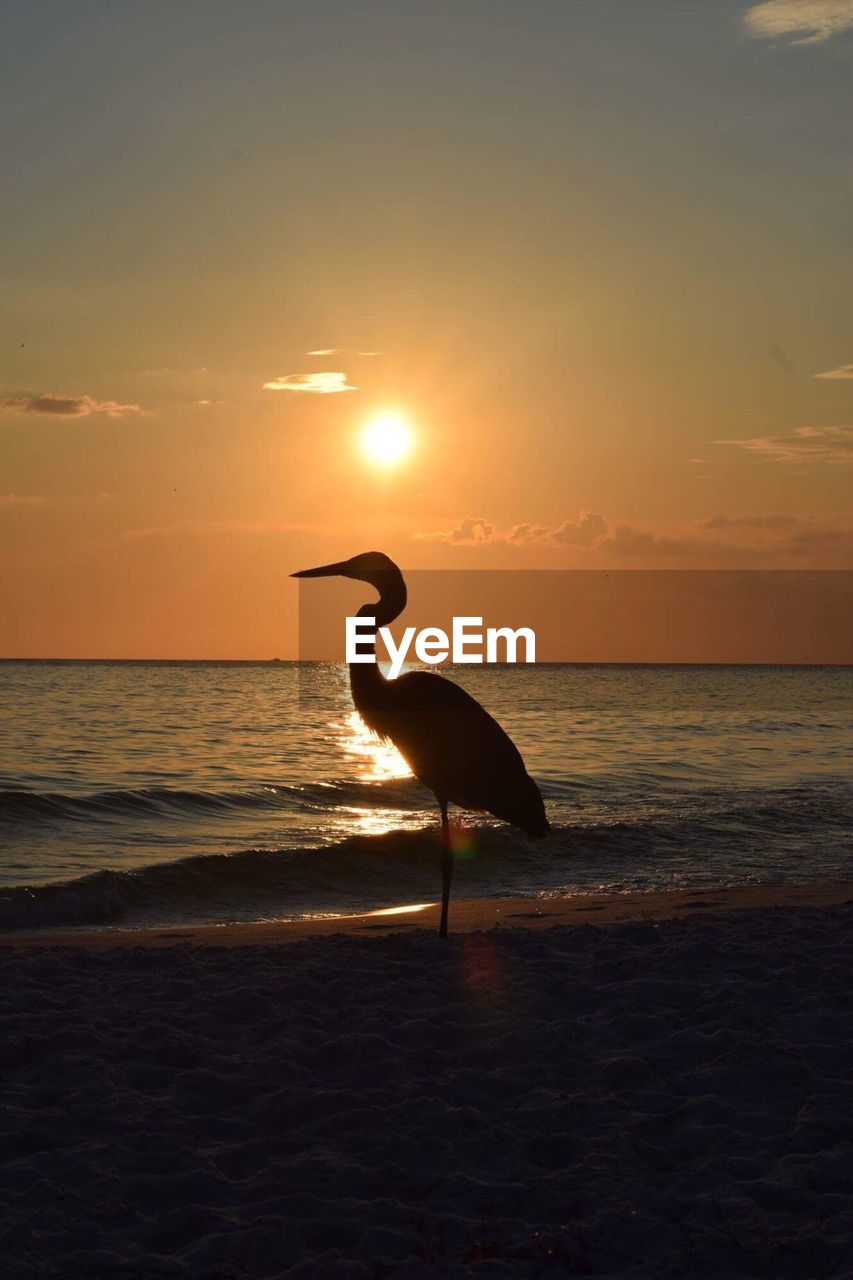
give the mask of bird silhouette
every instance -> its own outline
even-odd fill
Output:
[[[441,811],[442,855],[442,900],[439,935],[446,938],[453,857],[447,805],[488,812],[539,839],[550,830],[539,788],[526,770],[522,757],[508,735],[478,702],[456,684],[432,672],[410,672],[392,681],[385,678],[376,662],[349,663],[350,683],[355,708],[370,731],[393,743],[415,775],[435,796]],[[388,625],[402,613],[407,603],[406,585],[399,567],[384,553],[370,551],[347,560],[291,574],[297,578],[340,576],[368,583],[379,592],[379,600],[360,607],[358,617],[374,619],[373,636],[378,628]]]

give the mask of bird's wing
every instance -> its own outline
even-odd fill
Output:
[[[469,808],[486,809],[500,816],[501,800],[515,794],[529,783],[523,761],[513,742],[501,727],[481,705],[458,685],[437,675],[424,672],[412,672],[388,683],[381,724],[372,726],[392,740],[417,777],[438,796]]]

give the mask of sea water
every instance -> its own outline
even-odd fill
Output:
[[[352,708],[346,668],[331,664],[188,662],[50,662],[0,661],[0,928],[76,925],[140,926],[161,923],[291,918],[434,900],[440,879],[436,804],[391,746],[371,737]],[[541,787],[554,832],[538,843],[484,815],[458,815],[456,896],[538,895],[846,879],[851,876],[853,667],[549,665],[441,668],[487,707],[509,732]]]

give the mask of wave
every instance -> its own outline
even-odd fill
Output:
[[[127,870],[103,870],[67,881],[0,890],[0,929],[12,929],[109,924],[131,919],[141,923],[149,912],[159,921],[202,916],[209,919],[260,918],[271,912],[298,914],[320,901],[340,903],[342,895],[354,910],[422,890],[434,896],[438,859],[437,832],[393,831],[377,836],[359,836],[319,848],[288,850],[250,850],[227,854],[205,854]],[[484,855],[501,849],[506,853],[511,842],[502,833],[485,828],[477,832],[478,852]]]
[[[686,883],[732,883],[768,873],[774,864],[773,850],[794,849],[794,873],[832,879],[839,862],[830,851],[848,839],[850,798],[795,790],[774,799],[754,795],[719,810],[697,803],[677,811],[661,809],[644,815],[556,825],[548,839],[534,843],[507,826],[483,822],[463,828],[457,856],[468,896],[495,896],[567,889],[586,891],[674,887],[679,876]],[[354,911],[435,897],[438,880],[438,842],[435,824],[421,830],[392,830],[380,835],[363,835],[312,848],[202,854],[125,870],[103,870],[70,880],[0,890],[0,929],[110,925],[139,926],[188,921],[220,922]]]
[[[20,787],[0,789],[0,827],[11,825],[78,823],[127,817],[181,819],[205,814],[222,817],[247,811],[280,811],[325,812],[350,805],[362,807],[393,808],[411,812],[436,810],[431,794],[412,776],[371,781],[341,778],[302,784],[273,781],[219,790],[207,790],[161,786],[105,789],[87,793],[48,792]],[[810,786],[786,786],[767,793],[754,789],[736,791],[713,783],[686,790],[686,784],[697,770],[688,762],[663,760],[648,768],[635,763],[630,770],[567,776],[545,769],[538,776],[545,802],[560,802],[571,807],[618,795],[623,804],[645,798],[682,804],[691,797],[701,798],[709,809],[727,808],[738,801],[753,806],[781,803],[788,818],[792,801],[799,810],[819,810],[825,803],[826,787],[844,786],[841,775],[816,777]],[[678,795],[672,787],[682,787]]]
[[[274,783],[219,791],[207,791],[161,787],[108,789],[88,794],[72,794],[16,789],[0,790],[0,823],[64,822],[129,816],[190,816],[205,813],[221,815],[240,810],[314,809],[350,803],[387,807],[391,805],[403,808],[423,807],[427,793],[412,777],[371,782],[340,780],[303,785]]]

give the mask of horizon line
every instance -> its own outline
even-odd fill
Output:
[[[503,667],[531,668],[549,666],[632,666],[655,667],[659,666],[700,667],[853,667],[853,659],[836,661],[816,660],[783,661],[773,660],[699,660],[659,659],[655,660],[575,659],[544,659],[533,663],[483,662],[474,664],[446,662],[439,665],[455,669]],[[118,657],[0,656],[0,663],[17,664],[33,663],[56,664],[159,664],[163,665],[242,664],[281,666],[322,665],[347,666],[344,659],[311,659],[268,657],[225,658],[219,657]],[[419,667],[426,664],[414,663]]]

